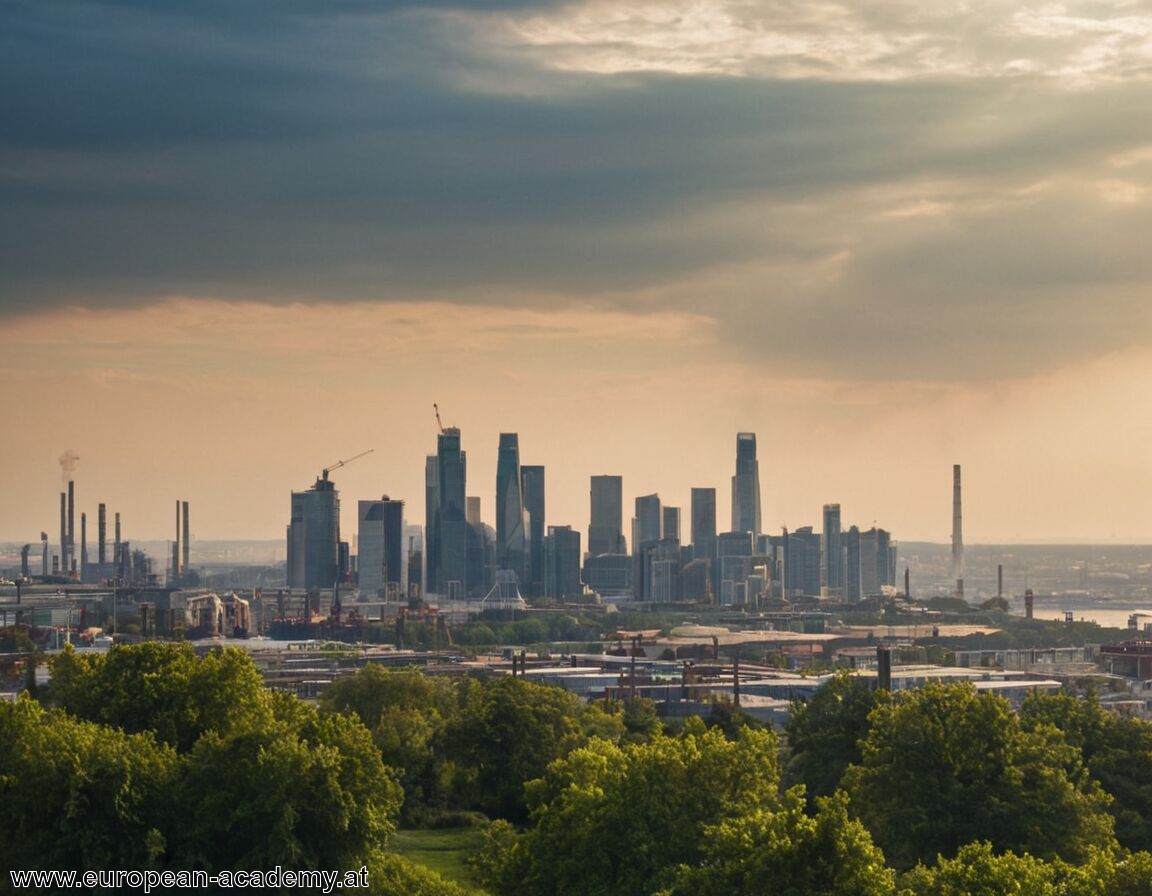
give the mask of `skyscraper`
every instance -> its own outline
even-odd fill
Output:
[[[453,598],[464,598],[469,584],[467,574],[468,524],[466,516],[466,453],[461,448],[461,436],[459,428],[451,427],[443,430],[438,437],[438,449],[435,466],[437,478],[436,489],[437,508],[436,512],[434,557],[429,558],[430,581],[428,590]]]
[[[661,541],[663,519],[661,501],[658,494],[653,494],[635,498],[635,516],[632,523],[633,565],[633,593],[639,599],[651,599],[651,573],[648,555],[655,550]]]
[[[308,490],[291,494],[291,517],[287,532],[287,583],[290,588],[312,589],[333,588],[340,576],[339,547],[340,542],[339,523],[339,497],[333,482],[328,479],[326,471]]]
[[[843,589],[843,558],[840,508],[840,504],[824,504],[823,509],[823,527],[821,537],[821,584],[830,596],[841,596]]]
[[[610,475],[591,476],[590,495],[590,520],[588,544],[588,553],[594,557],[603,554],[626,554],[626,547],[622,532],[622,477]]]
[[[544,540],[546,531],[545,524],[546,503],[545,498],[545,467],[538,465],[526,465],[521,467],[522,494],[527,525],[528,556],[526,593],[534,597],[544,593],[545,562]]]
[[[737,433],[736,470],[732,479],[732,532],[750,532],[755,536],[760,534],[761,528],[760,486],[756,448],[756,437],[754,433]]]
[[[424,546],[422,557],[425,572],[423,576],[423,590],[430,593],[437,593],[437,575],[440,555],[439,518],[440,511],[438,455],[428,455],[426,459],[425,482],[425,513]]]
[[[576,600],[583,594],[583,588],[580,578],[580,533],[567,526],[549,526],[545,545],[545,595],[556,600]]]
[[[712,488],[691,488],[691,539],[694,559],[707,559],[714,564],[716,555],[716,490]]]
[[[394,592],[394,599],[398,599],[407,592],[403,512],[404,502],[384,496],[378,501],[358,501],[358,554],[359,586],[360,594],[374,596]]]
[[[500,433],[496,485],[497,565],[499,569],[512,570],[516,575],[519,582],[525,579],[526,540],[517,433]]]

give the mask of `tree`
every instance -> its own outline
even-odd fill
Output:
[[[1124,847],[1134,850],[1152,849],[1152,724],[1142,719],[1125,717],[1104,710],[1094,696],[1080,698],[1065,694],[1032,694],[1025,700],[1020,713],[1022,725],[1029,731],[1048,725],[1058,729],[1066,741],[1078,750],[1079,757],[1113,800],[1110,810],[1116,820],[1117,839]]]
[[[803,789],[798,787],[789,791],[776,811],[761,809],[706,828],[702,845],[703,861],[697,866],[682,866],[669,896],[837,896],[889,896],[894,892],[893,873],[864,827],[848,816],[846,796],[841,791],[831,798],[820,798],[815,816],[806,815]]]
[[[876,702],[875,694],[864,680],[846,671],[841,671],[819,688],[809,702],[794,701],[785,728],[788,760],[785,777],[790,784],[804,784],[810,802],[821,796],[828,796],[836,790],[847,767],[861,760],[860,742],[868,733],[868,717]]]
[[[468,804],[490,815],[523,822],[527,817],[523,783],[543,775],[550,762],[565,756],[595,736],[617,740],[623,735],[624,726],[619,713],[609,713],[559,688],[532,683],[520,678],[501,677],[487,681],[462,709],[460,715],[447,726],[437,745],[459,767],[457,786]]]
[[[919,865],[901,878],[901,896],[1003,896],[1010,893],[1017,893],[1023,896],[1071,896],[1065,889],[1057,889],[1059,875],[1056,867],[1030,855],[1018,855],[1011,852],[996,854],[987,840],[964,845],[953,858],[941,858],[932,869]]]
[[[1074,862],[1086,857],[1093,848],[1115,845],[1108,797],[1088,774],[1077,754],[1052,726],[1044,726],[1026,732],[1005,699],[989,693],[979,694],[970,683],[956,684],[933,683],[878,704],[869,717],[870,731],[862,743],[862,762],[847,769],[843,780],[856,812],[896,868],[907,868],[936,856],[953,857],[964,844],[987,839],[995,849],[1028,852],[1041,858],[1061,857]]]
[[[26,696],[12,704],[0,704],[0,852],[9,868],[88,869],[156,867],[165,846],[164,829],[170,816],[170,795],[180,767],[173,749],[157,743],[151,734],[133,734],[72,718],[57,710],[48,711]]]
[[[367,730],[354,717],[341,715],[317,717],[315,713],[297,730],[278,725],[223,737],[212,731],[200,738],[187,756],[186,770],[174,798],[184,817],[173,837],[171,859],[177,867],[210,869],[239,868],[357,868],[371,851],[386,842],[393,832],[403,793],[390,771],[384,766]]]
[[[69,647],[52,661],[52,680],[49,699],[74,716],[120,728],[131,733],[152,731],[159,740],[186,752],[206,730],[223,734],[262,727],[272,722],[272,712],[261,674],[249,656],[239,649],[217,649],[198,659],[191,645],[148,642],[139,644],[115,646],[105,654],[79,655]]]
[[[769,731],[743,729],[733,741],[717,730],[706,730],[700,720],[690,720],[678,737],[659,736],[647,743],[619,745],[597,739],[550,765],[543,776],[526,787],[534,825],[518,840],[512,841],[505,827],[489,838],[489,853],[480,863],[494,892],[567,896],[629,896],[654,892],[672,883],[680,863],[698,861],[705,827],[777,805],[778,773],[775,736]]]

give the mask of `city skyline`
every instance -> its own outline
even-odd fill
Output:
[[[435,401],[470,453],[469,488],[493,524],[499,432],[518,432],[521,457],[547,469],[547,524],[587,534],[589,476],[621,475],[626,518],[637,496],[656,494],[687,523],[693,488],[715,488],[717,519],[729,521],[734,434],[756,433],[762,531],[821,525],[821,507],[839,503],[846,528],[879,520],[902,541],[950,541],[950,466],[965,467],[965,542],[1152,542],[1152,469],[1142,449],[1152,438],[1152,263],[1141,236],[1152,223],[1152,121],[1143,113],[1152,63],[1152,14],[1119,0],[1073,0],[1058,7],[990,4],[950,11],[870,2],[801,6],[731,0],[334,2],[187,4],[63,1],[0,8],[0,75],[13,94],[0,144],[0,419],[5,421],[0,469],[0,541],[29,542],[55,529],[63,452],[76,452],[77,511],[94,523],[99,501],[122,516],[126,539],[169,536],[173,499],[192,503],[192,538],[282,538],[290,493],[306,490],[326,466],[371,447],[375,453],[332,473],[342,497],[341,531],[355,532],[357,502],[392,495],[420,522],[427,455],[436,453]]]

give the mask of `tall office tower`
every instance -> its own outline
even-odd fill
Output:
[[[392,600],[399,600],[407,593],[405,544],[404,501],[391,499],[386,495],[379,500],[358,501],[358,554],[359,590],[362,595],[384,596]]]
[[[539,465],[526,465],[521,467],[522,492],[527,526],[528,545],[527,582],[526,592],[533,597],[544,593],[545,561],[544,541],[546,529],[545,518],[546,511],[545,468]]]
[[[952,542],[952,578],[956,585],[958,595],[963,596],[963,582],[964,574],[962,522],[961,485],[961,465],[955,464],[953,468],[953,519]]]
[[[737,433],[736,471],[732,479],[732,532],[751,532],[754,536],[760,534],[761,524],[760,487],[758,465],[756,454],[756,437],[754,433]]]
[[[843,536],[846,557],[845,570],[845,599],[850,602],[860,601],[864,596],[861,565],[861,534],[857,526],[853,525]]]
[[[679,507],[663,506],[662,535],[664,539],[674,539],[680,542],[681,536],[681,516]]]
[[[651,592],[651,585],[648,555],[659,543],[662,536],[662,508],[658,493],[635,498],[635,515],[632,521],[633,593],[639,599],[647,599]]]
[[[436,593],[437,587],[436,572],[439,565],[439,480],[438,459],[437,455],[428,455],[426,459],[425,480],[425,516],[424,545],[422,553],[423,565],[425,571],[423,576],[424,592]]]
[[[875,527],[859,534],[859,560],[861,596],[866,597],[880,594],[883,586],[894,585],[894,570],[890,570],[890,532]]]
[[[721,604],[734,604],[737,586],[743,585],[751,571],[751,560],[753,553],[753,537],[749,531],[737,531],[718,534],[717,539],[717,570],[716,579],[719,583],[718,599]]]
[[[638,551],[642,546],[654,544],[661,539],[663,518],[661,502],[658,493],[645,496],[637,497],[635,501],[635,517],[633,523],[633,532],[634,550]]]
[[[291,493],[291,519],[287,531],[287,587],[309,590],[333,588],[340,578],[339,496],[333,482],[328,479],[326,470],[307,491]]]
[[[590,521],[588,543],[588,554],[593,557],[603,554],[626,554],[626,546],[623,534],[622,476],[613,475],[597,475],[590,478]]]
[[[823,528],[821,536],[821,584],[829,596],[843,596],[843,567],[840,504],[824,504],[823,509]]]
[[[497,566],[501,569],[513,571],[519,581],[524,581],[526,564],[526,539],[518,444],[518,433],[500,433],[499,440],[496,487]]]
[[[693,547],[693,556],[697,559],[706,559],[714,562],[716,554],[716,490],[712,488],[691,488],[691,540]]]
[[[569,526],[549,526],[545,542],[545,596],[555,600],[575,600],[581,597],[583,592],[580,575],[581,541],[580,533]]]
[[[437,562],[435,580],[436,593],[451,598],[465,598],[469,588],[480,583],[469,583],[467,575],[467,555],[469,527],[466,516],[466,453],[461,448],[461,436],[459,428],[451,427],[443,430],[438,436],[437,471]]]
[[[489,569],[488,557],[489,549],[486,527],[483,522],[481,500],[480,496],[466,496],[466,520],[468,525],[467,558],[466,580],[470,591],[488,590],[494,580],[494,574]]]

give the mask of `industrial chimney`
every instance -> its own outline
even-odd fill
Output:
[[[964,589],[963,584],[964,573],[963,554],[961,479],[961,467],[958,463],[953,466],[953,519],[952,542],[952,577],[956,584],[956,593],[958,597],[963,598]]]

